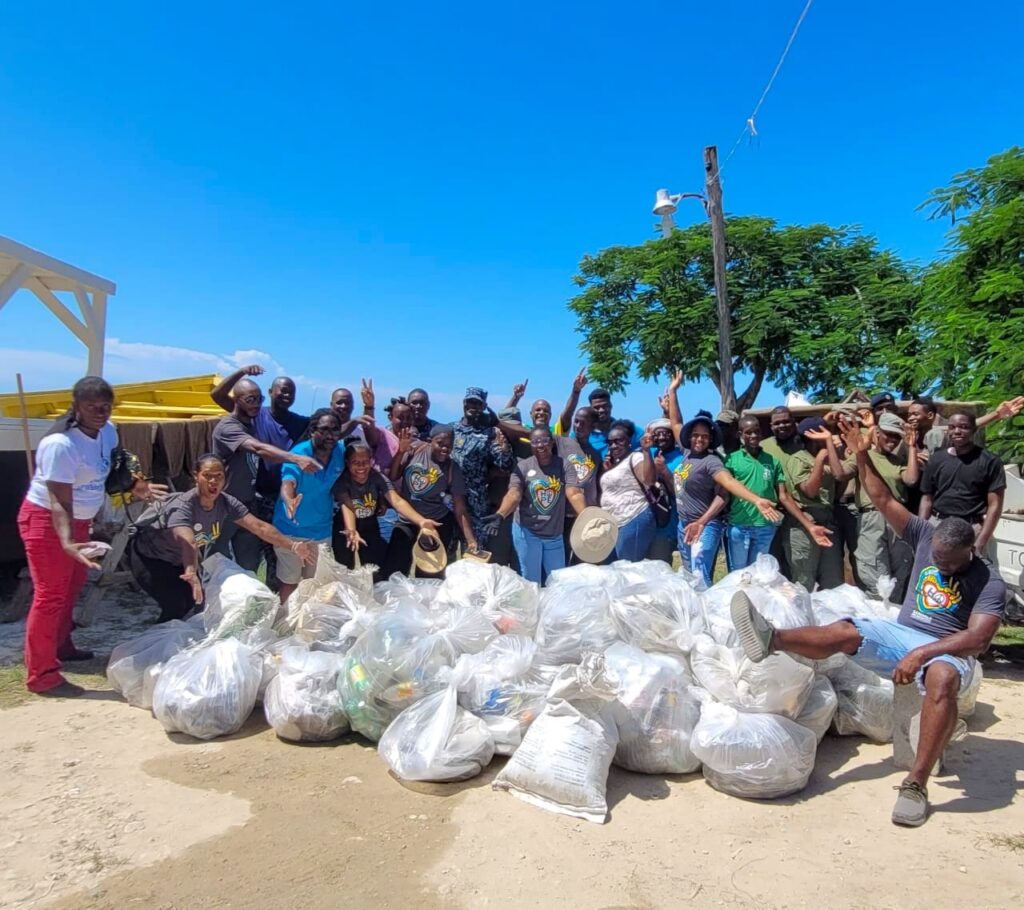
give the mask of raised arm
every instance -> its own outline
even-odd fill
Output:
[[[265,371],[263,367],[257,364],[252,364],[238,369],[219,383],[210,393],[210,397],[219,407],[228,412],[233,411],[234,403],[231,392],[237,382],[245,376],[261,376]]]
[[[976,429],[980,429],[988,425],[1001,420],[1009,419],[1018,415],[1024,407],[1024,396],[1020,396],[1010,400],[1004,401],[996,408],[992,411],[976,419]]]
[[[866,436],[854,425],[844,425],[844,438],[848,451],[855,454],[860,485],[897,535],[902,536],[912,514],[892,495],[889,488],[876,471],[869,458],[870,438]]]
[[[917,447],[917,431],[908,424],[905,439],[905,444],[907,452],[907,465],[900,474],[900,478],[905,486],[916,488],[920,480],[921,472],[921,464]]]
[[[572,389],[565,405],[559,419],[562,431],[566,436],[571,435],[573,423],[573,418],[578,405],[580,395],[587,382],[587,378],[585,370],[581,370],[573,380]]]
[[[361,381],[361,398],[363,405],[363,416],[360,422],[363,427],[365,437],[368,444],[374,449],[379,443],[381,438],[380,433],[376,425],[375,410],[375,396],[372,377],[368,380],[364,378]]]
[[[524,382],[515,384],[511,395],[506,406],[508,408],[516,408],[524,395],[528,384],[528,378]]]
[[[682,371],[677,371],[673,376],[667,389],[668,417],[672,426],[672,431],[678,445],[682,450],[683,446],[681,435],[684,422],[678,399],[678,392],[683,380]]]
[[[634,465],[632,461],[633,455],[638,453],[633,451],[626,456],[630,461],[630,465],[642,483],[648,487],[652,486],[657,478],[656,466],[650,454],[651,441],[646,433],[641,437],[639,453],[642,457],[639,465]]]

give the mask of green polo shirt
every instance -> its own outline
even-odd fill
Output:
[[[726,457],[725,466],[740,484],[759,497],[776,502],[778,485],[784,482],[782,467],[776,458],[761,449],[756,458],[748,453],[744,447]],[[729,514],[729,523],[738,527],[764,527],[770,524],[758,510],[755,505],[737,497],[732,497]]]

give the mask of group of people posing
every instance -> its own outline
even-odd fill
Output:
[[[677,396],[683,377],[676,375],[659,401],[660,415],[643,425],[615,417],[609,392],[597,387],[580,407],[588,377],[578,373],[560,415],[543,398],[533,402],[525,421],[519,408],[528,384],[516,385],[504,407],[492,411],[484,388],[466,389],[461,418],[450,424],[434,421],[424,389],[391,400],[379,415],[372,380],[364,381],[357,395],[342,387],[310,418],[294,413],[295,384],[285,376],[271,382],[267,400],[254,380],[263,370],[254,364],[227,377],[211,394],[228,413],[215,428],[212,454],[198,467],[195,489],[153,504],[131,549],[137,578],[161,603],[163,619],[185,614],[200,595],[190,556],[222,551],[253,572],[265,560],[268,579],[286,600],[300,580],[315,571],[316,552],[326,543],[344,565],[373,564],[378,580],[396,572],[441,573],[444,561],[416,561],[424,546],[453,556],[456,550],[513,568],[537,583],[574,559],[672,559],[677,550],[683,565],[709,585],[721,550],[730,570],[748,566],[762,553],[773,552],[790,578],[811,590],[843,583],[845,554],[858,584],[874,595],[883,576],[894,579],[894,601],[905,592],[913,557],[909,545],[888,527],[856,470],[856,452],[866,445],[869,464],[896,499],[924,518],[960,517],[977,527],[976,548],[982,553],[1001,512],[1005,478],[1000,460],[975,442],[977,427],[1020,412],[1024,398],[1007,403],[976,421],[972,414],[954,413],[941,425],[933,400],[917,398],[904,421],[889,393],[798,424],[787,407],[771,411],[767,439],[757,416],[701,412],[684,420]],[[588,531],[571,532],[584,514]],[[587,546],[603,534],[608,546]]]
[[[798,424],[786,407],[771,411],[769,439],[757,417],[702,411],[684,421],[678,400],[679,374],[659,401],[660,415],[642,426],[614,417],[610,393],[598,387],[579,405],[588,378],[581,370],[557,419],[548,400],[535,400],[525,421],[519,408],[528,383],[517,385],[503,408],[491,410],[484,388],[467,388],[461,418],[449,425],[431,418],[429,393],[419,388],[389,402],[379,415],[372,380],[364,381],[357,395],[341,387],[310,418],[292,411],[297,390],[291,378],[276,377],[265,395],[255,380],[264,370],[253,364],[224,379],[210,395],[226,412],[213,433],[213,450],[194,465],[192,489],[172,493],[140,475],[116,471],[124,491],[150,504],[136,520],[128,561],[138,582],[159,604],[161,621],[184,616],[204,600],[199,563],[216,551],[254,572],[265,561],[267,580],[285,601],[301,580],[313,574],[321,545],[330,545],[337,560],[350,567],[372,563],[379,579],[396,572],[438,575],[455,551],[511,567],[535,582],[573,560],[672,559],[677,550],[683,565],[709,585],[721,549],[729,569],[745,568],[762,553],[775,552],[790,578],[811,589],[842,584],[844,548],[858,583],[874,594],[883,574],[896,578],[898,598],[913,563],[909,546],[886,524],[856,468],[859,450],[896,499],[924,518],[960,517],[977,527],[976,549],[982,553],[1001,511],[1005,481],[1001,462],[974,441],[977,426],[1020,413],[1024,399],[1007,402],[981,419],[957,412],[940,426],[933,401],[918,398],[904,422],[891,395],[877,395],[865,409],[852,406]],[[30,614],[26,653],[30,689],[42,692],[61,684],[60,660],[82,656],[70,643],[70,609],[95,556],[89,556],[88,527],[109,488],[118,435],[109,421],[114,391],[101,379],[89,376],[75,385],[70,415],[39,445],[36,473],[19,519],[41,606]]]

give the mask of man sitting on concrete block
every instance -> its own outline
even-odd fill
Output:
[[[841,651],[866,668],[880,674],[890,674],[896,685],[916,683],[923,696],[919,740],[913,768],[901,785],[891,820],[897,825],[920,826],[927,818],[927,779],[953,734],[957,719],[957,696],[968,686],[974,667],[974,658],[986,650],[1002,621],[1007,585],[974,550],[975,534],[971,524],[959,518],[947,518],[935,527],[910,513],[891,493],[868,459],[871,438],[850,422],[843,427],[848,451],[855,454],[860,482],[895,533],[904,539],[916,552],[910,582],[897,620],[848,619],[820,627],[775,629],[740,591],[732,600],[732,618],[747,656],[756,663],[775,651],[789,652],[813,659],[824,659]]]

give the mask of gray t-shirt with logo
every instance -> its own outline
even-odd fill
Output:
[[[521,459],[509,478],[509,488],[521,491],[521,498],[515,520],[524,528],[541,537],[557,537],[563,533],[566,503],[566,487],[581,487],[575,468],[566,464],[560,456],[554,455],[546,467],[540,465],[536,457]]]
[[[142,555],[165,561],[173,565],[182,565],[181,549],[172,532],[177,527],[190,528],[194,534],[194,543],[200,562],[204,559],[222,534],[227,521],[237,521],[249,513],[245,505],[233,496],[226,493],[219,495],[210,510],[203,509],[196,488],[187,492],[171,494],[164,499],[153,503],[136,519],[135,546]]]
[[[942,638],[965,630],[973,612],[1002,616],[1005,608],[1006,584],[992,568],[974,554],[964,571],[951,576],[943,575],[934,564],[931,546],[936,527],[915,516],[911,516],[902,537],[915,550],[915,559],[906,596],[899,614],[899,623],[937,638]]]
[[[578,486],[582,489],[586,505],[595,506],[599,504],[600,494],[598,484],[598,476],[600,464],[595,455],[585,453],[577,440],[569,437],[555,437],[555,443],[558,456],[562,458],[566,465],[566,469],[574,472],[578,481]]]
[[[729,494],[714,481],[714,477],[719,473],[726,470],[724,464],[717,454],[711,453],[698,457],[686,450],[684,458],[677,464],[673,472],[673,477],[678,511],[680,519],[684,524],[695,521],[701,517],[710,506],[716,494],[721,495],[728,506]],[[724,510],[718,517],[724,517]]]

